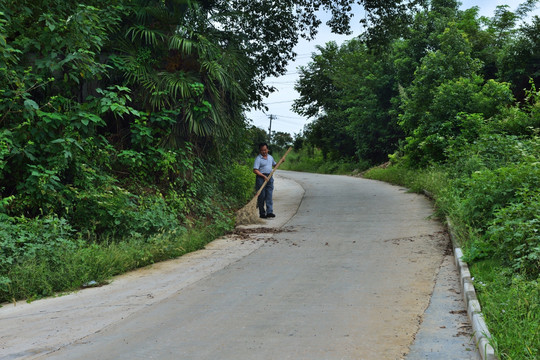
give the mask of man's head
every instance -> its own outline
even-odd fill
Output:
[[[266,156],[268,153],[268,145],[266,143],[263,143],[259,144],[259,150],[261,155]]]

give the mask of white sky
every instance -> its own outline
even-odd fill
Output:
[[[315,46],[322,45],[330,41],[335,41],[340,44],[349,39],[360,34],[362,30],[358,22],[365,14],[363,9],[358,5],[353,9],[356,15],[352,18],[351,23],[353,34],[348,36],[332,34],[326,26],[322,24],[315,40],[308,42],[301,39],[295,50],[298,55],[295,62],[289,64],[287,74],[278,78],[268,78],[266,82],[276,87],[278,90],[269,96],[265,102],[269,109],[267,112],[257,111],[251,111],[247,113],[247,117],[251,120],[252,124],[268,131],[270,121],[269,114],[276,116],[272,122],[272,131],[278,131],[290,133],[292,135],[299,133],[310,120],[290,111],[294,99],[298,98],[299,94],[294,89],[295,82],[298,78],[298,72],[297,68],[308,64],[311,58],[311,54],[316,51]],[[480,15],[492,17],[495,9],[498,5],[509,5],[512,11],[516,9],[519,4],[526,0],[462,0],[462,9],[467,9],[477,5],[480,9]],[[540,9],[536,9],[533,14],[540,15]]]

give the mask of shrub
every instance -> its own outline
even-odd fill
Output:
[[[230,197],[233,205],[241,206],[250,200],[253,195],[254,189],[254,178],[255,176],[252,171],[252,167],[235,163],[230,166],[225,168],[221,179],[218,179],[222,185],[222,191]]]
[[[0,274],[7,272],[11,266],[30,258],[39,258],[46,259],[52,264],[57,264],[62,262],[62,254],[64,250],[77,248],[77,243],[74,230],[71,226],[65,219],[52,216],[48,216],[43,218],[30,219],[24,218],[11,218],[0,221]]]
[[[493,170],[489,169],[478,170],[469,177],[457,179],[452,183],[452,192],[456,193],[460,200],[460,209],[463,219],[468,219],[467,222],[472,226],[486,231],[487,223],[494,218],[494,212],[512,202],[521,201],[519,188],[536,188],[540,187],[540,165],[533,163],[523,163],[512,166],[501,167]]]
[[[511,203],[507,206],[500,209],[495,212],[495,217],[489,224],[485,241],[489,243],[494,249],[495,255],[502,259],[517,272],[521,272],[534,277],[540,276],[540,190],[536,189],[524,189],[518,192],[517,197],[520,200]]]
[[[25,263],[35,262],[46,264],[50,267],[56,267],[62,264],[66,251],[72,251],[78,247],[74,230],[65,219],[52,216],[41,218],[32,219],[22,218],[7,218],[0,221],[0,294],[7,291],[12,287],[13,277],[9,275],[13,268]],[[43,272],[36,269],[32,266],[32,278],[38,282],[42,282],[39,278]],[[51,293],[47,290],[43,290],[39,293],[47,296]]]

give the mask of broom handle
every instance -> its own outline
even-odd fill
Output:
[[[273,169],[258,191],[254,197],[258,197],[268,182],[272,176],[273,174],[285,159],[285,158],[292,149],[292,147],[289,147],[285,154],[282,157]]]

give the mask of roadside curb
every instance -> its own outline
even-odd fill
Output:
[[[472,326],[474,338],[482,360],[497,360],[494,349],[490,344],[491,335],[485,322],[472,280],[468,264],[462,260],[463,253],[459,245],[450,220],[447,216],[446,221],[448,227],[454,253],[454,261],[459,273],[462,294],[467,308],[467,313]]]

